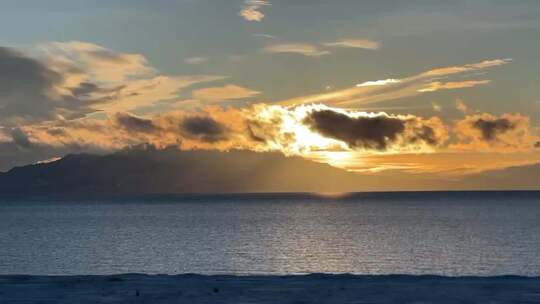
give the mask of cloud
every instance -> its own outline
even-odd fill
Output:
[[[473,80],[457,81],[442,83],[440,79],[446,79],[455,76],[469,76],[473,73],[481,70],[498,66],[510,63],[512,59],[497,59],[459,66],[453,66],[433,69],[411,76],[399,79],[387,79],[383,80],[367,81],[355,86],[355,87],[312,95],[302,96],[277,102],[282,105],[297,105],[307,103],[319,103],[323,102],[331,105],[345,107],[359,106],[367,104],[408,97],[416,96],[423,93],[436,91],[440,89],[455,89],[483,84],[487,83],[487,80]]]
[[[467,113],[468,112],[468,108],[466,104],[465,104],[463,100],[459,99],[457,99],[455,103],[456,105],[456,109],[461,112],[463,113]]]
[[[357,147],[380,150],[385,150],[388,142],[396,140],[398,134],[402,133],[405,129],[404,122],[400,119],[383,116],[354,118],[331,110],[314,111],[306,118],[305,122],[314,130],[328,137],[335,138],[345,142],[349,147],[353,148]]]
[[[360,116],[352,115],[327,109],[328,110],[313,111],[305,118],[305,123],[309,125],[311,129],[327,137],[335,138],[344,142],[351,148],[356,149],[379,150],[383,151],[399,142],[402,146],[407,146],[420,143],[430,146],[437,146],[446,139],[446,136],[441,136],[434,129],[442,126],[439,121],[425,121],[412,117],[390,115],[383,113],[375,115],[364,114]],[[446,134],[445,130],[442,134]]]
[[[276,37],[277,36],[266,34],[256,34],[258,33],[252,35],[255,37],[260,37],[270,39],[275,39]]]
[[[131,111],[152,106],[158,102],[177,99],[182,89],[192,86],[192,85],[224,79],[222,76],[203,75],[181,76],[167,76],[161,75],[152,78],[132,81],[126,84],[122,89],[118,95],[114,96],[113,101],[101,104],[93,108],[99,111],[104,111],[112,113],[119,111]]]
[[[333,108],[324,105],[316,104],[293,107],[269,106],[255,105],[254,109],[257,114],[248,116],[249,132],[252,138],[259,142],[263,142],[268,149],[280,151],[289,155],[309,155],[318,151],[362,151],[366,153],[402,153],[408,151],[423,152],[428,153],[433,151],[435,147],[445,142],[448,137],[447,127],[437,118],[424,119],[410,115],[390,115],[383,112],[373,113]]]
[[[505,153],[494,151],[478,151],[456,152],[440,151],[436,153],[421,153],[367,154],[360,152],[345,152],[349,153],[343,162],[337,162],[333,164],[338,167],[352,171],[359,172],[374,173],[378,172],[383,173],[395,172],[399,174],[408,173],[434,177],[437,176],[454,179],[470,174],[520,165],[535,164],[540,162],[540,153],[531,151],[532,152]],[[325,154],[316,154],[311,157],[318,161],[325,162]]]
[[[246,20],[249,21],[254,21],[261,22],[265,15],[260,11],[259,12],[259,8],[254,6],[249,6],[251,7],[246,7],[241,10],[239,14]]]
[[[59,119],[75,119],[100,111],[114,112],[121,111],[128,111],[150,106],[157,102],[176,98],[181,89],[197,83],[213,81],[225,77],[208,75],[171,76],[159,74],[142,55],[118,52],[90,43],[74,41],[75,42],[53,42],[40,45],[34,55],[11,48],[0,48],[0,126]]]
[[[33,57],[16,49],[0,47],[0,125],[6,125],[28,121],[55,119],[59,117],[70,118],[75,118],[83,116],[87,113],[92,112],[91,105],[104,101],[99,98],[91,100],[80,98],[81,93],[101,90],[98,86],[83,82],[79,83],[71,88],[72,91],[60,95],[61,88],[69,76],[54,69],[46,62]],[[72,67],[71,74],[80,73],[79,67]]]
[[[479,118],[479,119],[473,122],[473,127],[477,129],[481,132],[483,140],[490,141],[495,140],[499,134],[502,134],[512,130],[517,126],[507,118],[499,118],[490,120],[488,119]]]
[[[310,44],[302,43],[286,43],[284,44],[276,44],[268,46],[264,48],[264,52],[269,53],[286,53],[297,54],[306,56],[311,57],[318,57],[330,54],[329,51],[319,49],[318,47]]]
[[[380,48],[380,43],[376,41],[365,39],[344,39],[336,41],[332,42],[324,43],[322,44],[329,47],[352,48],[359,48],[372,50],[376,50]]]
[[[122,128],[131,132],[152,133],[158,130],[158,127],[156,127],[151,119],[147,119],[135,116],[128,113],[116,113],[113,117],[114,124]]]
[[[434,69],[426,72],[420,75],[431,76],[445,76],[464,73],[467,72],[472,72],[482,70],[488,68],[500,66],[512,62],[512,59],[507,58],[505,59],[501,59],[485,60],[481,62],[459,66],[452,66]]]
[[[448,135],[446,128],[438,118],[425,119],[410,115],[400,116],[383,113],[371,113],[341,110],[320,105],[309,105],[297,107],[268,106],[262,103],[241,109],[208,106],[197,110],[184,110],[146,116],[142,117],[127,113],[115,113],[102,120],[89,118],[74,120],[53,121],[21,127],[29,144],[59,148],[72,147],[95,150],[117,150],[131,145],[148,144],[161,148],[172,146],[180,146],[184,149],[214,149],[218,150],[245,149],[256,151],[278,151],[288,155],[306,155],[314,151],[330,150],[399,153],[406,151],[430,152],[445,141]]]
[[[42,44],[38,46],[39,50],[43,52],[51,63],[60,69],[68,69],[72,71],[77,67],[84,75],[78,73],[74,73],[73,77],[80,76],[108,83],[119,83],[135,77],[141,77],[154,75],[157,71],[149,65],[147,59],[140,54],[124,53],[114,51],[93,43],[77,41],[71,41],[69,42],[51,42]]]
[[[261,11],[262,7],[271,5],[269,1],[265,0],[245,0],[242,8],[239,14],[243,18],[248,21],[260,22],[265,16]]]
[[[185,61],[186,63],[194,65],[200,64],[208,62],[209,59],[206,57],[188,57],[190,58],[186,58]]]
[[[490,80],[467,80],[469,81],[447,82],[432,82],[427,84],[426,87],[419,89],[418,92],[434,92],[440,90],[456,89],[463,88],[471,88],[476,86],[490,83]]]
[[[175,76],[163,75],[150,65],[145,57],[138,54],[122,53],[87,42],[71,41],[73,42],[54,42],[42,44],[39,48],[44,52],[51,68],[65,76],[66,80],[57,90],[62,95],[73,95],[77,88],[90,85],[97,88],[75,97],[88,101],[99,100],[90,107],[95,111],[105,111],[109,112],[128,111],[143,107],[147,107],[158,101],[172,99],[178,96],[178,92],[182,89],[197,83],[212,81],[225,78],[221,76],[203,75]]]
[[[268,53],[287,53],[300,54],[305,56],[314,57],[318,57],[330,54],[331,52],[327,50],[321,49],[315,45],[306,43],[284,43],[278,44],[270,45],[264,48],[264,51]],[[362,39],[345,39],[338,41],[334,42],[324,43],[321,45],[328,47],[355,48],[359,48],[375,50],[379,48],[380,44],[374,41]],[[273,36],[263,35],[268,38],[273,37]]]
[[[198,116],[190,117],[183,120],[182,124],[182,128],[186,136],[195,138],[204,142],[210,142],[210,143],[227,139],[226,135],[227,131],[225,127],[214,119],[210,117]]]
[[[356,85],[356,87],[378,86],[383,86],[389,84],[393,84],[398,83],[401,81],[397,79],[383,79],[385,80],[367,81]]]
[[[213,102],[218,101],[222,101],[240,99],[250,98],[259,94],[260,92],[236,85],[229,84],[222,87],[216,87],[206,88],[194,90],[192,94],[193,98],[198,99],[204,101],[209,101]]]
[[[175,146],[185,149],[228,151],[238,149],[262,152],[277,151],[286,155],[296,155],[331,164],[348,170],[368,172],[390,171],[425,172],[445,175],[462,174],[532,162],[533,158],[540,161],[540,155],[526,156],[535,151],[535,146],[540,140],[531,130],[528,117],[517,114],[506,114],[495,116],[486,113],[470,115],[450,126],[437,117],[423,117],[412,115],[398,115],[381,112],[374,113],[354,110],[348,110],[317,104],[313,104],[290,107],[264,104],[257,104],[240,109],[229,107],[212,106],[139,116],[127,113],[114,113],[103,119],[84,118],[75,120],[57,120],[22,126],[18,129],[0,129],[0,147],[7,147],[8,159],[21,161],[14,153],[19,150],[34,161],[62,155],[67,152],[112,151],[143,144],[149,144],[159,149]],[[489,153],[491,160],[483,160]],[[435,155],[428,158],[420,155]]]
[[[459,140],[459,143],[452,145],[450,149],[463,150],[486,151],[515,152],[520,151],[529,151],[534,148],[535,144],[540,138],[531,132],[529,117],[518,114],[505,113],[498,117],[487,113],[479,114],[469,115],[457,122],[454,131]]]
[[[117,113],[111,114],[105,119],[86,118],[78,120],[51,121],[20,127],[32,145],[52,147],[56,149],[69,149],[76,146],[78,150],[101,151],[113,151],[134,145],[149,144],[159,148],[165,148],[171,146],[180,146],[184,149],[211,149],[222,150],[248,148],[251,143],[243,139],[246,126],[243,114],[239,110],[214,107],[206,107],[200,110],[193,110],[175,111],[159,114],[149,115],[142,117],[127,113]]]
[[[17,146],[21,148],[30,148],[32,145],[30,141],[24,131],[23,131],[19,128],[13,128],[10,133],[11,139],[12,137],[12,142]]]

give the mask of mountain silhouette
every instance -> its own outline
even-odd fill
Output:
[[[220,152],[216,151],[182,151],[174,148],[161,150],[136,148],[125,150],[108,155],[72,154],[52,162],[16,167],[4,173],[0,173],[0,192],[4,195],[29,196],[46,194],[57,195],[130,195],[160,193],[203,193],[280,192],[343,191],[362,190],[365,185],[358,181],[358,175],[325,164],[317,163],[298,157],[286,157],[278,153],[260,153],[245,151]]]
[[[510,190],[514,189],[527,190],[539,189],[536,177],[540,176],[540,165],[524,166],[484,172],[464,177],[460,180],[453,180],[421,177],[417,175],[404,173],[382,174],[365,174],[350,172],[324,164],[298,157],[287,157],[279,153],[240,151],[221,152],[217,151],[184,151],[174,148],[159,150],[149,147],[137,147],[105,155],[91,154],[72,154],[55,161],[17,167],[0,174],[0,196],[40,197],[44,195],[89,197],[96,196],[123,196],[151,194],[204,193],[304,192],[313,192],[317,193],[334,192],[436,190]],[[523,176],[529,177],[524,182]]]

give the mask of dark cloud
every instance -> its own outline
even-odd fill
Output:
[[[445,132],[444,127],[439,120],[425,120],[417,117],[409,116],[394,116],[383,114],[372,116],[365,115],[356,117],[335,111],[331,110],[318,110],[310,113],[306,118],[303,123],[309,126],[312,130],[317,132],[324,136],[336,139],[345,142],[350,148],[358,148],[378,150],[387,150],[389,145],[398,145],[404,147],[411,145],[419,147],[417,144],[425,144],[429,146],[436,146],[442,143],[445,139]]]
[[[207,142],[214,142],[223,140],[227,139],[227,131],[226,127],[210,117],[198,116],[192,116],[184,119],[181,123],[181,128],[187,137],[196,138],[202,141]]]
[[[383,150],[387,148],[388,143],[396,140],[397,136],[405,131],[405,122],[399,119],[385,116],[365,117],[361,117],[353,118],[341,113],[329,110],[313,111],[305,120],[305,123],[310,126],[313,130],[325,136],[337,139],[347,143],[350,147]]]
[[[17,146],[21,148],[30,148],[33,146],[32,145],[26,133],[19,128],[13,128],[10,133],[13,143]]]
[[[10,48],[0,47],[0,109],[0,119],[12,116],[25,117],[37,115],[42,116],[49,116],[53,110],[53,106],[44,95],[54,86],[60,83],[63,79],[61,75],[53,71],[39,61],[28,57],[16,50]]]
[[[483,140],[490,141],[495,140],[497,135],[501,134],[514,129],[516,125],[508,119],[504,118],[499,118],[490,120],[488,119],[479,118],[479,119],[473,122],[473,127],[481,131]]]
[[[58,136],[65,135],[65,130],[61,128],[52,128],[45,131],[52,136]]]
[[[154,124],[152,120],[138,117],[125,113],[116,113],[113,119],[116,125],[126,130],[131,132],[152,133],[158,130],[158,127]]]
[[[540,148],[540,141],[538,142],[536,142],[534,146],[536,148]]]
[[[438,145],[439,143],[439,139],[435,131],[432,127],[424,125],[419,128],[415,129],[415,133],[416,135],[411,138],[411,142],[420,141],[418,140],[423,141],[432,146]]]
[[[44,88],[48,88],[62,80],[62,76],[55,72],[49,69],[43,64],[37,60],[27,57],[23,53],[11,48],[0,47],[0,93],[3,97],[12,95],[24,89],[33,88],[41,92]]]
[[[32,121],[53,119],[60,115],[66,118],[76,118],[92,111],[89,107],[93,102],[102,102],[84,99],[93,92],[99,90],[97,85],[90,83],[84,83],[74,90],[73,96],[68,96],[55,93],[55,88],[59,87],[65,80],[65,75],[57,72],[41,61],[12,48],[0,47],[0,123],[12,120],[17,118]],[[54,98],[50,96],[57,94]]]
[[[99,88],[96,84],[88,82],[82,82],[75,88],[71,89],[72,94],[76,96],[88,96],[93,93],[99,90]]]

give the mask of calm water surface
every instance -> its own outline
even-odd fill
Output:
[[[523,275],[540,275],[540,193],[528,192],[506,193],[398,193],[358,194],[343,198],[321,197],[302,195],[259,195],[159,197],[123,200],[53,201],[0,201],[0,274],[104,274],[133,272],[156,273],[187,273],[279,274],[320,272],[374,274],[402,273],[413,274],[476,275],[518,274]]]

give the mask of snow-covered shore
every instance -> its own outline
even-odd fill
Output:
[[[122,303],[305,303],[540,303],[540,278],[529,278],[509,276],[501,277],[453,277],[393,275],[385,276],[331,275],[320,274],[289,276],[210,276],[186,274],[182,275],[158,275],[125,274],[108,276],[0,276],[0,303]]]

